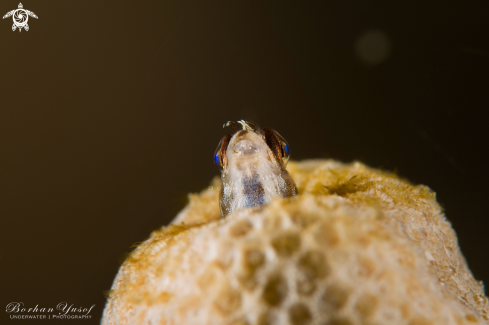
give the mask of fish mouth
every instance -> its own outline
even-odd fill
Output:
[[[256,154],[259,150],[257,145],[251,141],[247,140],[241,140],[234,144],[234,145],[232,149],[233,153],[237,154],[238,155],[251,155]]]
[[[228,152],[232,155],[241,156],[248,156],[256,154],[260,152],[266,152],[266,145],[260,135],[256,134],[254,131],[245,130],[241,130],[236,133],[231,139],[230,144],[228,148]]]

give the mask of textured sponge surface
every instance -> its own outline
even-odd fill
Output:
[[[244,209],[221,220],[218,203],[218,181],[202,193],[190,195],[190,203],[175,219],[172,225],[153,232],[148,240],[135,249],[121,267],[114,282],[104,313],[102,324],[258,324],[315,324],[319,325],[390,324],[422,325],[435,324],[486,324],[488,319],[488,303],[481,284],[474,279],[459,249],[455,233],[437,203],[433,192],[425,186],[414,186],[394,175],[369,168],[360,163],[343,164],[330,160],[290,162],[288,170],[298,186],[300,195],[289,199],[276,199],[262,209]]]

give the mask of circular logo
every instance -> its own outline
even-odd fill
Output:
[[[17,9],[13,15],[14,23],[18,26],[23,26],[27,23],[28,17],[28,15],[26,11],[22,9]]]

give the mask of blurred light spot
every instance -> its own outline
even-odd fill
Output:
[[[364,62],[368,64],[374,65],[379,64],[386,60],[389,56],[391,52],[391,43],[385,33],[379,30],[369,30],[364,32],[359,36],[355,42],[355,51],[358,57]]]

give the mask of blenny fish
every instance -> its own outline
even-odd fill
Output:
[[[277,132],[269,128],[261,129],[256,123],[242,120],[236,123],[229,121],[222,126],[233,126],[234,132],[223,137],[216,150],[214,157],[215,164],[220,168],[222,185],[220,191],[220,209],[222,218],[242,208],[259,207],[270,202],[275,197],[287,198],[298,194],[297,186],[285,168],[290,155],[290,147],[283,137]],[[238,130],[237,123],[241,124],[243,130]]]

